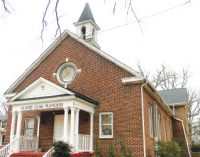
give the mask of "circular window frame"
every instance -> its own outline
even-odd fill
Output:
[[[77,69],[76,65],[70,62],[66,62],[68,63],[62,63],[64,64],[60,65],[56,73],[56,75],[58,82],[64,85],[66,85],[72,82],[76,77],[78,72],[77,73]],[[61,74],[64,69],[68,67],[72,67],[74,69],[74,73],[75,73],[72,78],[68,81],[64,81],[64,79],[63,79]]]

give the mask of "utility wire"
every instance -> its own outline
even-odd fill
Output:
[[[128,22],[125,24],[120,25],[116,26],[106,29],[103,30],[98,32],[98,34],[105,32],[111,31],[119,28],[124,27],[128,25],[135,24],[133,23],[139,22],[139,23],[143,21],[144,20],[160,15],[167,13],[176,9],[184,6],[191,3],[191,1],[189,0],[185,2],[169,8],[159,11],[149,15],[145,16],[141,18],[138,18],[138,19],[131,22]]]

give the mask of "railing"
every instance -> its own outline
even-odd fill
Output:
[[[33,151],[37,150],[37,146],[38,138],[36,137],[31,137],[21,136],[17,138],[14,138],[14,140],[5,146],[1,149],[0,150],[0,157],[9,157],[12,153],[18,151],[16,152],[23,151]]]
[[[38,145],[38,137],[34,137],[20,136],[20,143],[19,150],[22,151],[35,151],[39,148],[36,147],[38,147],[37,143]]]
[[[78,150],[81,151],[89,151],[90,149],[90,144],[91,136],[89,135],[85,135],[79,134],[78,137]]]
[[[53,147],[52,147],[41,157],[51,157],[53,152]]]
[[[63,137],[59,140],[69,143],[72,147],[72,151],[79,152],[90,151],[91,145],[90,147],[91,142],[90,142],[92,139],[93,138],[89,135],[77,134],[79,135],[72,134],[68,134],[67,137]],[[47,152],[41,157],[51,157],[53,152],[53,147],[49,149],[48,152]]]
[[[52,147],[41,157],[51,157],[53,152],[53,147]],[[63,140],[64,137],[62,137],[58,140]]]
[[[15,138],[14,140],[2,148],[0,150],[0,157],[8,157],[12,154],[13,150],[13,146],[17,145],[15,144],[18,143],[19,139],[20,138]]]

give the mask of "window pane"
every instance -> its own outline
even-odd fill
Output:
[[[26,136],[33,137],[33,131],[35,130],[31,129],[26,129]]]
[[[106,115],[102,115],[102,120],[101,121],[102,125],[107,124],[111,124],[111,118],[112,120],[111,115],[112,114],[104,114]]]
[[[111,125],[109,126],[102,126],[102,135],[112,135],[112,129]]]
[[[27,119],[27,127],[25,128],[34,128],[34,119]]]
[[[33,137],[34,133],[34,118],[29,118],[25,120],[25,135],[31,137]]]
[[[5,135],[2,135],[2,145],[6,144],[5,143]]]
[[[2,128],[5,128],[5,121],[2,121]]]

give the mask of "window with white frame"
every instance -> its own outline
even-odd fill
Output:
[[[149,133],[150,137],[153,137],[153,105],[150,105],[148,109],[148,113],[149,127]]]
[[[113,113],[111,112],[102,112],[104,113],[100,113],[99,118],[100,118],[99,121],[100,126],[99,124],[99,130],[100,138],[113,138]]]
[[[164,139],[166,142],[166,137],[167,139],[166,134],[166,118],[167,117],[163,118],[164,131]]]
[[[169,119],[168,126],[168,136],[170,137],[168,137],[170,140],[171,132],[171,124]]]
[[[34,135],[34,122],[35,122],[34,118],[26,118],[25,121],[25,136],[33,137]]]
[[[161,140],[161,126],[160,128],[161,124],[161,116],[159,112],[158,111],[157,120],[157,135],[160,140]]]

